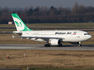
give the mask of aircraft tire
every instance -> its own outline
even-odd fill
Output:
[[[50,47],[50,45],[48,44],[43,45],[46,47]]]
[[[83,45],[79,44],[79,48],[80,47]]]
[[[57,46],[62,46],[62,44],[61,44]]]

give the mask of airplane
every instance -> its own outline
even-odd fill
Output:
[[[11,14],[15,24],[17,31],[13,31],[14,34],[18,34],[20,36],[12,36],[13,38],[16,37],[23,39],[25,38],[29,40],[40,41],[41,42],[45,42],[47,43],[43,46],[48,47],[52,46],[50,45],[55,45],[62,46],[62,42],[67,42],[73,44],[79,44],[79,46],[82,46],[82,42],[90,39],[91,38],[93,37],[87,32],[79,30],[47,30],[49,31],[45,30],[35,31],[27,27],[23,21],[21,19],[16,13],[13,13]]]

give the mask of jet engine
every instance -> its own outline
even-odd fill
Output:
[[[38,39],[34,38],[31,38],[31,40],[42,42],[44,42],[44,40],[39,38]]]
[[[61,40],[57,39],[50,39],[49,42],[51,45],[61,45]]]

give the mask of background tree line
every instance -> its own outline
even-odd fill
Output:
[[[7,21],[12,21],[11,13],[16,13],[21,17],[24,22],[29,23],[68,23],[85,22],[94,21],[94,7],[90,6],[87,7],[82,5],[77,4],[77,1],[74,6],[72,7],[74,8],[68,8],[70,7],[65,8],[61,7],[55,8],[57,7],[52,6],[49,8],[45,6],[46,7],[42,7],[38,6],[35,8],[34,9],[32,5],[30,8],[26,7],[23,9],[12,9],[12,10],[6,7],[2,8],[0,8],[0,24],[6,24],[9,22]]]

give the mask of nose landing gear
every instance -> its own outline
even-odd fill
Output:
[[[83,45],[81,43],[83,42],[79,42],[79,47]]]

